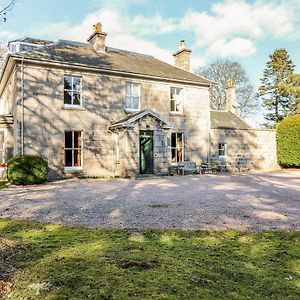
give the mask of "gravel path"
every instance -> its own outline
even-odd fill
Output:
[[[134,180],[127,179],[113,180],[71,180],[48,183],[41,186],[21,187],[12,187],[0,190],[0,217],[18,218],[71,225],[81,225],[91,227],[133,228],[137,229],[148,228],[215,229],[237,229],[254,231],[265,230],[300,230],[300,171],[293,170],[269,173],[181,176]]]

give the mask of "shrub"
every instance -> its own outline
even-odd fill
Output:
[[[300,115],[299,114],[292,116],[285,119],[279,124],[278,124],[276,132],[277,148],[278,162],[280,166],[287,167],[300,167]]]
[[[39,156],[29,155],[16,155],[8,162],[7,169],[7,175],[8,179],[11,183],[19,185],[23,185],[36,184],[44,182],[47,178],[48,170],[48,163],[43,158]]]

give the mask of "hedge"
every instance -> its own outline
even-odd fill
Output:
[[[276,132],[277,148],[278,163],[283,167],[291,168],[294,167],[300,167],[300,115],[298,114],[289,117],[285,119],[280,123],[278,124]]]
[[[46,160],[39,156],[29,155],[16,155],[8,162],[7,169],[7,176],[9,181],[14,184],[19,185],[23,185],[38,184],[46,181],[48,172],[49,171],[48,164]]]

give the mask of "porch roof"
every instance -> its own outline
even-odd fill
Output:
[[[145,110],[130,114],[119,120],[111,123],[109,127],[110,131],[119,128],[128,128],[133,127],[134,123],[146,116],[150,116],[154,118],[159,122],[162,124],[162,128],[167,129],[173,128],[172,127],[172,125],[168,122],[162,118],[155,112],[149,109],[145,109]]]

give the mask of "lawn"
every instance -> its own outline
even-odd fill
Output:
[[[89,229],[31,222],[0,219],[0,289],[3,299],[213,299],[300,299],[300,232],[280,232],[248,233],[233,231],[203,231],[151,230],[146,231]]]

